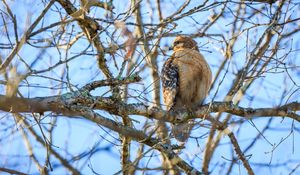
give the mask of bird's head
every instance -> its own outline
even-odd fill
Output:
[[[197,42],[192,39],[192,38],[184,36],[180,36],[176,37],[173,43],[173,48],[172,48],[174,51],[185,48],[191,49],[199,51],[197,44]]]

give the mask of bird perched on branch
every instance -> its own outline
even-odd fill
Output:
[[[212,81],[212,76],[210,68],[204,58],[200,53],[196,42],[192,38],[184,36],[177,36],[173,44],[173,50],[174,52],[168,60],[164,64],[162,70],[161,76],[162,81],[163,93],[164,102],[168,111],[181,108],[191,109],[195,105],[203,102],[206,97]],[[181,123],[172,125],[172,132],[174,136],[178,141],[185,142],[189,137],[191,130],[194,125],[192,121],[186,121],[185,123]]]

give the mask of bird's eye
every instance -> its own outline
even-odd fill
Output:
[[[179,44],[181,42],[177,41],[175,43],[174,41],[174,46]]]

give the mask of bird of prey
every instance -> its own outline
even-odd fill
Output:
[[[163,96],[164,102],[168,111],[182,108],[191,109],[195,105],[203,102],[207,95],[210,88],[211,83],[212,79],[212,74],[209,65],[199,51],[197,44],[192,38],[184,36],[177,36],[173,44],[173,50],[174,52],[168,60],[164,63],[161,74],[162,83],[163,91]],[[191,120],[184,123],[181,123],[172,125],[172,133],[177,140],[181,142],[185,142],[189,137],[191,130],[193,126],[193,122]]]

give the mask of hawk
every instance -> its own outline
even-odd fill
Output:
[[[173,45],[173,50],[174,52],[168,60],[164,63],[161,74],[162,78],[163,96],[164,102],[168,111],[180,108],[185,108],[190,109],[196,104],[202,103],[209,91],[212,79],[212,74],[209,65],[199,51],[197,44],[192,38],[184,36],[179,36],[175,38]],[[193,125],[193,121],[187,121],[187,123],[181,123],[172,125],[172,132],[174,136],[178,141],[185,142],[189,137]]]

